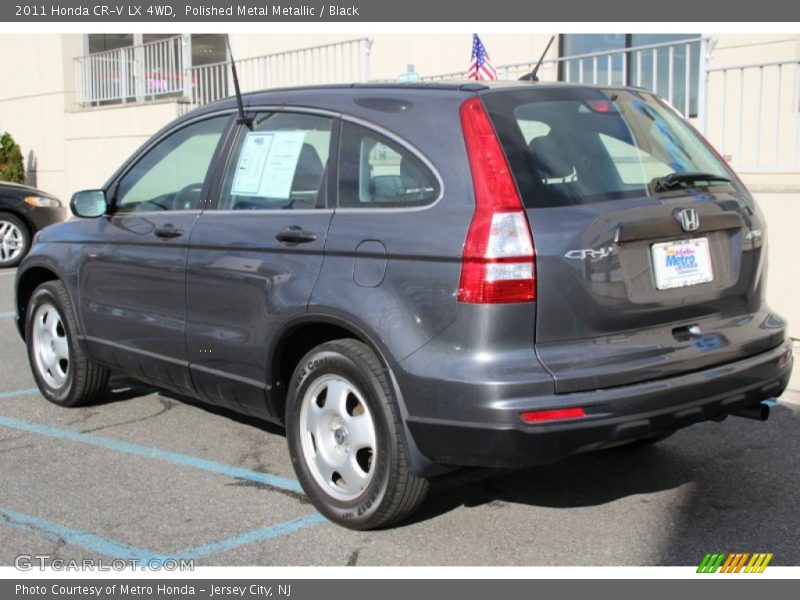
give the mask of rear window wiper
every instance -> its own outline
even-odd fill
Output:
[[[701,181],[711,183],[715,182],[730,183],[730,178],[710,173],[696,172],[675,172],[664,176],[654,178],[651,182],[651,186],[658,192],[662,192],[670,190],[682,184],[689,184]]]

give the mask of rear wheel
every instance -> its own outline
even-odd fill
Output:
[[[77,325],[71,301],[64,285],[57,281],[50,281],[39,286],[34,292],[28,305],[26,316],[26,339],[29,362],[38,387],[46,399],[61,406],[79,406],[93,402],[106,387],[109,374],[105,369],[97,365],[85,351],[81,343],[76,337]]]
[[[322,344],[307,354],[296,367],[288,392],[286,420],[288,445],[296,473],[308,497],[323,514],[334,522],[353,529],[369,529],[384,526],[410,515],[423,502],[429,487],[428,481],[410,472],[401,421],[381,364],[373,352],[360,341],[345,339]]]
[[[24,222],[16,216],[4,213],[0,215],[0,268],[5,268],[17,266],[28,252],[31,242],[31,234],[28,228]]]

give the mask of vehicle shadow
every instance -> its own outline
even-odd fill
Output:
[[[436,480],[428,500],[417,514],[399,527],[434,519],[459,507],[498,506],[509,503],[547,509],[595,507],[640,494],[642,502],[669,513],[668,526],[655,534],[658,540],[655,565],[697,566],[706,552],[774,552],[773,565],[800,565],[800,535],[796,505],[800,490],[800,411],[783,405],[773,409],[773,416],[765,424],[731,417],[722,424],[705,423],[680,431],[672,438],[650,447],[620,447],[575,457],[558,464],[511,471],[477,469],[460,471]],[[672,490],[683,485],[680,496],[659,496],[659,492]],[[591,538],[591,531],[587,543],[605,544],[608,540]],[[541,512],[534,518],[557,518],[551,513]],[[630,564],[643,564],[632,554]]]
[[[147,396],[153,394],[157,394],[162,398],[188,405],[208,413],[220,416],[233,421],[260,429],[266,433],[285,437],[285,432],[283,428],[258,418],[249,416],[225,407],[205,403],[191,397],[185,396],[121,376],[113,375],[109,381],[108,390],[97,399],[92,406],[100,406]]]
[[[281,427],[256,417],[249,416],[228,408],[216,405],[208,404],[194,398],[184,396],[163,390],[153,390],[158,392],[160,396],[171,399],[196,408],[208,413],[220,416],[233,421],[259,429],[269,434],[285,437],[285,430]]]
[[[109,381],[108,388],[104,393],[100,395],[92,405],[97,406],[110,404],[129,400],[149,395],[157,391],[156,388],[137,382],[116,376],[112,376]]]
[[[692,465],[684,456],[656,446],[635,448],[619,447],[577,456],[560,463],[520,469],[465,469],[433,480],[430,497],[417,515],[406,523],[410,524],[437,517],[458,507],[474,507],[486,504],[512,503],[551,508],[569,508],[595,506],[608,503],[631,495],[652,493],[675,488],[692,480]]]

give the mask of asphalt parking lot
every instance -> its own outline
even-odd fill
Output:
[[[773,552],[773,565],[800,565],[800,435],[800,369],[766,424],[738,418],[694,426],[650,449],[615,449],[576,458],[561,464],[519,471],[465,470],[438,481],[426,504],[411,522],[378,532],[352,532],[326,522],[305,499],[294,477],[282,432],[273,426],[120,382],[106,402],[86,408],[63,409],[47,403],[35,389],[23,346],[13,323],[13,270],[0,272],[0,563],[11,566],[19,554],[47,554],[59,559],[184,557],[200,565],[697,565],[707,551]]]

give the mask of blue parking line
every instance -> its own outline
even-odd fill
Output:
[[[149,565],[154,565],[169,559],[201,559],[253,543],[280,537],[324,523],[326,519],[320,514],[316,513],[284,522],[256,529],[221,540],[174,553],[164,554],[118,542],[98,535],[44,519],[5,508],[0,508],[0,525],[6,525],[53,540],[62,540],[67,544],[113,558],[132,560]]]
[[[274,475],[242,468],[214,461],[117,440],[31,422],[0,416],[0,426],[6,427],[59,439],[82,443],[120,452],[152,458],[174,463],[184,466],[232,477],[256,482],[280,489],[296,492],[303,492],[300,484],[295,480]]]
[[[90,533],[67,526],[5,508],[0,508],[0,524],[4,524],[54,540],[64,540],[67,544],[79,547],[92,552],[116,558],[131,559],[147,562],[164,558],[153,552],[148,550],[124,544]]]
[[[189,550],[181,554],[189,558],[202,558],[231,550],[243,546],[262,541],[284,536],[294,532],[312,527],[327,522],[326,518],[317,512],[303,517],[253,530],[222,540],[202,545]]]
[[[16,316],[17,315],[13,312],[0,312],[0,319],[7,318],[12,318]]]
[[[41,392],[36,388],[29,388],[27,389],[15,390],[3,392],[0,392],[0,399],[10,398],[15,397],[35,394],[39,394]]]

